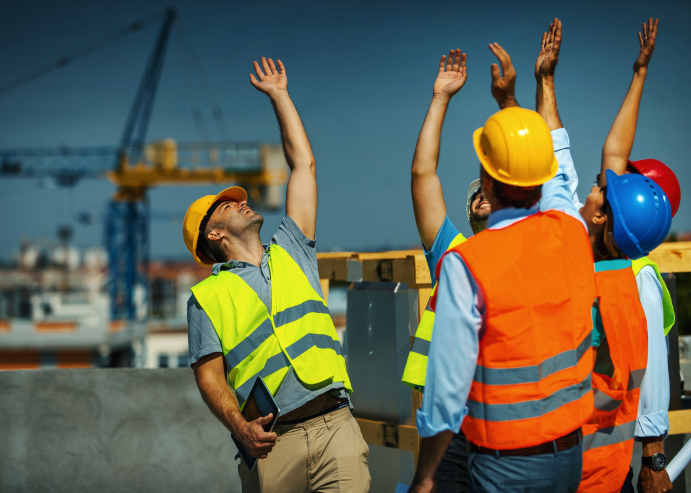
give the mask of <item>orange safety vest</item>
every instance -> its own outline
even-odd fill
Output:
[[[469,441],[479,446],[501,450],[531,447],[557,439],[579,429],[593,413],[593,393],[591,388],[592,354],[591,340],[592,328],[591,310],[596,294],[591,245],[583,225],[577,220],[561,212],[552,210],[534,214],[503,229],[488,229],[450,250],[461,256],[485,295],[485,328],[480,340],[477,368],[467,401],[468,413],[463,422],[462,429]],[[437,280],[440,272],[441,261],[437,267]],[[436,307],[436,293],[431,304]]]
[[[638,409],[641,382],[646,370],[648,349],[647,321],[639,299],[636,281],[631,268],[631,260],[612,260],[595,263],[599,304],[593,311],[599,311],[607,342],[598,352],[597,362],[592,379],[594,394],[594,407],[593,414],[583,427],[583,469],[579,492],[618,493],[621,489],[629,469],[633,451],[634,433]],[[605,370],[608,374],[598,373]],[[605,354],[609,347],[609,355]]]

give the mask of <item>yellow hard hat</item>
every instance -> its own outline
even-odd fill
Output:
[[[207,195],[193,202],[186,212],[183,222],[183,236],[186,246],[198,264],[202,266],[212,266],[214,262],[201,252],[197,251],[197,245],[199,234],[199,229],[202,222],[210,208],[217,202],[228,200],[242,202],[247,200],[247,193],[243,188],[235,186],[226,189],[216,195]]]
[[[530,187],[543,184],[555,176],[559,166],[554,153],[551,135],[547,125],[541,116],[534,111],[517,107],[511,107],[502,110],[493,115],[486,121],[485,125],[474,132],[473,139],[476,152],[483,167],[489,175],[500,182],[519,187]]]

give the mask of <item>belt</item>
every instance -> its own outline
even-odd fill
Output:
[[[555,440],[531,447],[517,449],[503,450],[496,450],[476,445],[470,442],[468,444],[470,452],[500,456],[529,456],[547,454],[551,454],[557,452],[566,450],[578,445],[581,439],[581,430],[580,428],[568,434]]]
[[[294,420],[288,421],[280,421],[275,424],[279,425],[285,425],[300,424],[310,420],[330,413],[343,408],[349,406],[347,399],[344,400],[333,406],[327,409],[313,415],[306,417]]]

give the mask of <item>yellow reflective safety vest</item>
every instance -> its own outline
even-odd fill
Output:
[[[415,335],[402,378],[402,382],[421,392],[424,391],[429,350],[435,318],[435,314],[430,305],[429,299],[417,329]],[[447,249],[447,251],[467,240],[460,232],[452,241]],[[430,300],[436,291],[436,282],[431,293]]]
[[[665,337],[669,333],[675,322],[675,315],[673,303],[667,287],[661,275],[658,267],[656,263],[651,261],[648,257],[644,257],[632,261],[632,268],[635,276],[637,276],[641,269],[646,266],[649,266],[653,268],[662,288],[663,295],[662,304],[663,302],[664,325]]]
[[[271,315],[254,290],[238,275],[223,269],[191,288],[195,297],[210,319],[220,339],[227,368],[227,383],[235,393],[242,409],[257,377],[262,377],[272,395],[276,393],[291,366],[301,382],[311,388],[319,388],[335,382],[343,382],[348,392],[352,390],[338,336],[325,302],[310,284],[304,272],[283,248],[275,244],[268,247],[271,282]]]

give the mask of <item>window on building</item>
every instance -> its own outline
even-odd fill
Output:
[[[189,355],[188,353],[179,353],[177,357],[177,365],[180,369],[181,368],[189,367],[190,364]]]
[[[169,366],[169,356],[166,354],[160,354],[158,357],[158,367],[161,368],[168,368]]]

